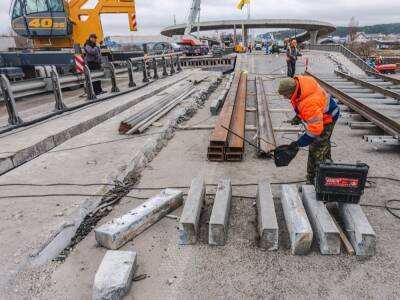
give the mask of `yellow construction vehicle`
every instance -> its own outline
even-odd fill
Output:
[[[237,53],[245,53],[246,51],[244,47],[243,48],[242,44],[236,44],[234,47],[234,52]]]
[[[13,30],[20,36],[28,38],[33,41],[34,48],[71,48],[77,45],[83,46],[91,32],[96,34],[100,43],[102,43],[104,38],[101,20],[101,14],[127,14],[131,31],[137,31],[135,0],[97,0],[97,4],[92,8],[84,8],[90,0],[13,0],[10,10]]]

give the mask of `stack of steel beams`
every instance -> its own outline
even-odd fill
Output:
[[[238,135],[244,137],[245,125],[246,98],[247,84],[247,72],[236,72],[233,82],[224,105],[221,111],[215,128],[211,136],[208,151],[208,159],[213,161],[236,160],[240,160],[243,158],[244,146],[243,140],[233,134],[229,134],[225,128],[229,128]]]

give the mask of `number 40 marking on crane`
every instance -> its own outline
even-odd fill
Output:
[[[49,18],[33,18],[29,23],[29,27],[32,28],[65,28],[66,24],[65,22],[53,22],[53,19]]]

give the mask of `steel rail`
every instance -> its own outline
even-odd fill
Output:
[[[336,88],[324,80],[313,74],[309,72],[305,73],[315,78],[321,85],[325,89],[332,95],[343,103],[350,108],[358,113],[366,119],[373,123],[380,128],[395,138],[400,140],[400,123],[388,117],[366,105],[354,98],[340,90]]]
[[[400,100],[400,94],[396,92],[387,89],[373,84],[361,79],[352,76],[339,71],[335,71],[335,74],[341,77],[365,87],[389,97],[393,98],[397,100]]]
[[[374,72],[366,71],[367,75],[369,75],[382,80],[391,82],[397,85],[400,85],[400,79],[395,78],[390,76],[379,73]]]

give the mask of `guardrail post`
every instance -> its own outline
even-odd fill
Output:
[[[171,64],[170,75],[172,75],[176,72],[174,66],[174,62],[173,55],[171,55]]]
[[[153,61],[153,70],[154,72],[153,79],[159,79],[159,77],[157,67],[157,60],[154,56]]]
[[[176,59],[177,65],[177,71],[180,72],[182,71],[181,63],[180,58],[179,54],[178,56],[177,54],[177,61]]]
[[[129,87],[136,87],[136,84],[134,80],[133,71],[133,66],[131,61],[129,60],[127,60],[127,65],[129,81]]]
[[[53,66],[51,66],[51,73],[50,71],[51,80],[55,98],[55,110],[60,111],[65,109],[68,107],[64,104],[63,99],[62,92],[59,79],[58,73],[56,68],[53,64]]]
[[[111,62],[110,61],[107,65],[107,67],[110,71],[112,87],[111,91],[112,93],[116,93],[120,92],[120,90],[117,85],[116,72],[114,64]]]
[[[162,59],[163,71],[162,76],[164,77],[169,76],[168,72],[167,71],[167,62],[165,58],[165,56],[163,56]]]
[[[148,74],[147,65],[146,58],[144,58],[143,61],[143,82],[145,83],[149,82]]]
[[[11,125],[18,125],[23,124],[23,120],[19,117],[16,106],[14,97],[9,80],[8,79],[4,74],[1,74],[1,78],[0,82],[2,93],[6,106],[7,111],[9,116],[8,123]]]
[[[97,98],[95,93],[94,90],[93,83],[91,75],[91,72],[88,66],[85,64],[84,68],[85,86],[85,91],[87,96],[87,100],[94,100]]]

